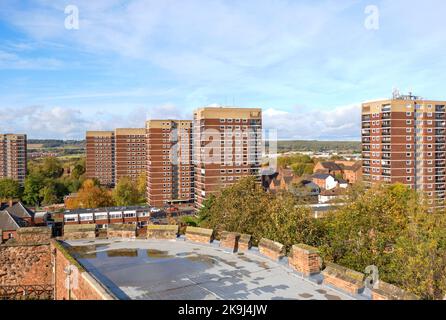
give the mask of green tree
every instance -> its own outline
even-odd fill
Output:
[[[393,269],[385,275],[392,282],[410,291],[424,299],[433,299],[442,300],[446,293],[446,216],[442,214],[417,213],[413,218],[407,229],[402,232],[396,243],[393,258],[392,265]]]
[[[136,181],[136,185],[137,191],[139,195],[139,203],[146,203],[147,199],[147,176],[146,172],[142,172],[138,177]]]
[[[20,199],[20,198],[22,194],[22,189],[20,185],[17,181],[14,180],[9,178],[5,178],[0,180],[0,199],[5,200],[9,200]]]
[[[126,206],[139,204],[140,200],[140,194],[135,182],[133,182],[129,177],[124,177],[119,180],[112,193],[113,199],[118,206]]]
[[[292,194],[285,192],[274,195],[263,190],[253,177],[248,177],[229,187],[224,189],[213,199],[208,202],[199,212],[199,217],[203,218],[199,225],[212,228],[220,232],[224,230],[252,234],[255,242],[259,241],[263,236],[281,242],[289,248],[292,245],[299,242],[304,242],[310,244],[314,243],[318,231],[316,230],[317,226],[314,219],[312,219],[310,210],[304,207],[300,206],[296,199]]]
[[[61,177],[64,171],[61,161],[55,157],[46,157],[48,158],[44,158],[42,164],[37,168],[40,172],[45,178],[49,178],[54,179]]]
[[[48,184],[40,190],[39,195],[42,200],[42,204],[45,205],[49,205],[54,204],[58,202],[58,197],[56,188],[55,184]]]
[[[43,199],[39,191],[44,188],[44,177],[39,173],[31,173],[26,177],[24,185],[23,199],[26,204],[34,206],[39,206]]]

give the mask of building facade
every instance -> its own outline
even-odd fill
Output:
[[[192,122],[189,120],[151,120],[146,122],[147,162],[147,200],[149,205],[157,207],[163,207],[169,205],[176,205],[189,204],[193,203],[194,195],[194,173],[192,159]]]
[[[115,138],[115,184],[123,177],[127,177],[133,180],[135,180],[142,174],[146,172],[146,133],[144,128],[128,128],[124,129],[116,129],[114,134]]]
[[[435,101],[427,100],[411,95],[404,95],[394,94],[392,99],[369,102],[362,104],[363,179],[367,184],[382,183],[401,183],[425,194],[426,200],[431,207],[440,209],[445,207],[446,175],[446,101]]]
[[[199,109],[194,112],[193,125],[193,159],[195,167],[195,206],[198,208],[202,206],[204,200],[223,187],[229,186],[244,176],[256,176],[260,184],[261,178],[262,134],[262,110],[257,108],[214,108],[208,107]]]
[[[113,186],[115,182],[115,136],[113,131],[87,131],[86,136],[86,177],[91,179],[96,178],[102,185],[109,186]]]
[[[27,136],[24,134],[0,134],[0,179],[6,178],[10,178],[15,180],[22,184],[25,180],[27,168]]]
[[[102,185],[112,187],[123,177],[128,177],[133,180],[146,171],[146,152],[145,129],[135,128],[120,128],[113,131],[88,131],[86,134],[86,176],[89,178],[97,178]]]

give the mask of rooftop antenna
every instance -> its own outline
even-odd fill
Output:
[[[397,98],[401,97],[401,95],[399,90],[396,86],[395,88],[394,86],[392,95],[393,99],[399,99]]]

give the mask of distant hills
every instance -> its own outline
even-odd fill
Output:
[[[361,151],[361,142],[357,141],[327,141],[305,140],[292,140],[288,141],[278,141],[278,151],[281,152],[300,151],[324,152],[330,151],[343,152],[357,153]],[[39,149],[66,148],[85,149],[85,140],[67,140],[45,139],[29,139],[28,141],[29,149]]]

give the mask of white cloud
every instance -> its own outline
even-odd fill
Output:
[[[359,140],[360,134],[360,104],[353,104],[334,108],[328,111],[297,111],[290,112],[271,108],[264,111],[263,115],[264,127],[267,129],[276,129],[278,134],[278,139],[309,140]]]

